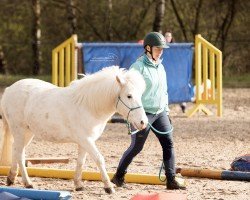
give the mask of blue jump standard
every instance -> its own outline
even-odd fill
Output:
[[[26,189],[19,188],[5,187],[0,187],[0,194],[3,192],[10,193],[19,197],[22,197],[34,200],[67,200],[71,199],[72,196],[71,195],[68,191],[58,191],[44,190]]]

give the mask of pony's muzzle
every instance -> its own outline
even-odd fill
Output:
[[[148,123],[148,119],[146,118],[147,119],[142,119],[140,122],[141,128],[140,126],[141,129],[139,130],[145,129],[147,127]]]

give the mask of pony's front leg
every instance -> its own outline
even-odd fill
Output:
[[[75,185],[76,191],[80,191],[83,190],[82,181],[82,166],[84,165],[86,158],[86,154],[87,154],[85,150],[79,145],[78,146],[78,156],[77,163],[75,171],[74,179],[74,183]]]
[[[104,184],[104,189],[106,193],[110,194],[115,192],[114,188],[110,181],[110,179],[107,173],[105,166],[105,162],[103,157],[97,148],[95,142],[90,139],[88,139],[85,144],[84,144],[86,148],[85,148],[86,150],[93,159],[97,165],[100,170],[102,178],[102,180]]]
[[[23,148],[21,159],[22,160],[18,160],[19,165],[22,176],[22,180],[26,188],[33,188],[33,186],[31,181],[28,175],[27,170],[25,164],[25,153]]]

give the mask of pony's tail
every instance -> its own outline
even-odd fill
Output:
[[[11,165],[12,159],[12,151],[13,137],[10,133],[9,126],[7,121],[2,112],[2,120],[3,122],[2,133],[0,133],[0,165],[4,166],[8,166]]]

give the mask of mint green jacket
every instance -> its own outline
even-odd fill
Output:
[[[157,114],[165,110],[169,113],[168,101],[167,82],[166,73],[164,67],[161,63],[161,59],[158,64],[153,63],[148,57],[146,54],[144,54],[136,60],[136,62],[131,65],[130,70],[136,70],[140,72],[143,76],[146,83],[146,89],[142,96],[142,103],[146,113]]]

